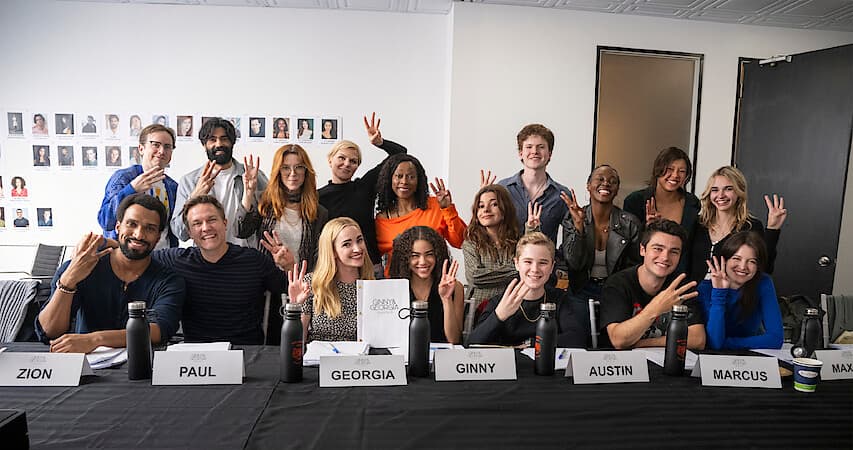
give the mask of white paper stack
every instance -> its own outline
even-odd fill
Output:
[[[369,349],[369,345],[363,342],[347,341],[313,341],[308,344],[307,349],[303,355],[303,366],[319,366],[321,356],[349,356],[364,355],[368,353]]]
[[[226,351],[231,350],[231,342],[212,342],[210,343],[180,343],[168,346],[166,350],[169,351]]]
[[[115,348],[100,346],[86,356],[87,360],[92,369],[103,369],[120,365],[127,361],[127,353],[125,348]]]
[[[555,370],[566,370],[571,353],[576,352],[584,352],[587,350],[580,348],[563,348],[560,347],[556,348],[555,361]],[[530,358],[535,360],[535,348],[529,347],[521,350],[522,354]]]

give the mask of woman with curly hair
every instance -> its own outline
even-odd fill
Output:
[[[435,196],[429,196],[425,171],[419,160],[408,154],[396,154],[386,159],[382,167],[377,184],[378,200],[376,220],[376,234],[379,251],[384,256],[392,251],[393,239],[406,229],[420,225],[429,227],[435,230],[455,248],[461,248],[465,236],[466,226],[458,214],[452,201],[451,194],[442,179],[438,178],[430,186]]]
[[[283,268],[290,271],[296,259],[307,261],[309,271],[313,270],[317,257],[317,244],[320,233],[329,216],[326,209],[319,204],[315,173],[307,152],[299,145],[289,144],[281,147],[275,153],[272,170],[271,178],[258,203],[257,210],[252,205],[256,189],[259,160],[245,160],[246,171],[243,177],[244,187],[242,206],[248,212],[239,220],[237,234],[241,238],[247,238],[253,235],[257,237],[259,244],[258,250],[265,254],[278,253],[290,262]]]
[[[430,326],[430,342],[447,342],[455,344],[461,343],[464,308],[463,288],[461,283],[455,279],[459,261],[450,262],[447,245],[443,238],[434,229],[424,226],[415,226],[405,231],[394,239],[393,252],[390,265],[390,277],[408,279],[410,283],[410,301],[428,301],[428,315]]]
[[[740,169],[730,166],[723,166],[712,173],[701,196],[701,209],[699,220],[690,250],[689,279],[698,282],[709,277],[707,261],[719,255],[719,250],[732,234],[743,231],[753,231],[764,239],[767,251],[764,271],[768,274],[772,274],[776,257],[776,250],[781,228],[788,212],[784,207],[784,198],[774,195],[772,201],[766,194],[764,198],[768,211],[766,229],[760,220],[750,213],[747,206],[747,181]]]
[[[288,272],[290,302],[302,304],[302,322],[307,334],[307,340],[342,341],[355,341],[357,337],[357,295],[356,284],[357,280],[373,280],[373,266],[368,256],[364,238],[358,224],[352,219],[345,217],[331,219],[323,229],[318,242],[319,249],[317,263],[313,272],[306,275],[307,263],[303,260],[300,271],[292,270]]]

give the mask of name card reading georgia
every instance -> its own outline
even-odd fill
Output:
[[[853,350],[845,349],[843,350],[817,350],[815,358],[823,362],[821,372],[821,380],[853,379]]]
[[[707,386],[781,388],[781,380],[778,368],[778,359],[771,357],[724,355],[710,355],[702,354],[699,358],[691,373],[693,377],[701,375],[702,385]]]
[[[489,349],[485,348],[475,349],[447,349],[435,352],[434,359],[435,381],[501,380],[517,380],[515,353],[514,349],[504,348]]]
[[[407,381],[404,362],[402,355],[359,355],[357,356],[320,356],[320,374],[319,387],[377,386],[387,386],[406,385]]]
[[[570,355],[566,370],[566,377],[573,377],[575,384],[617,383],[634,382],[649,382],[647,359],[645,355],[639,352],[625,351],[590,351],[588,352],[577,352]]]
[[[79,385],[81,375],[88,375],[93,374],[83,353],[43,353],[1,352],[0,357],[0,386],[75,386]]]
[[[152,380],[152,385],[207,385],[230,384],[242,384],[243,364],[243,350],[228,350],[226,351],[205,351],[201,352],[187,351],[158,351],[154,353],[154,360]]]

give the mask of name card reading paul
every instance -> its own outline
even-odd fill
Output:
[[[203,385],[242,384],[243,374],[243,350],[224,350],[222,351],[159,351],[155,352],[152,379],[152,385]]]

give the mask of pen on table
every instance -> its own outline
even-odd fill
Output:
[[[331,349],[334,353],[338,354],[342,353],[336,347],[335,345],[331,343],[327,343],[327,344]]]
[[[561,351],[558,357],[558,359],[562,359],[566,356],[567,352],[565,349]]]

